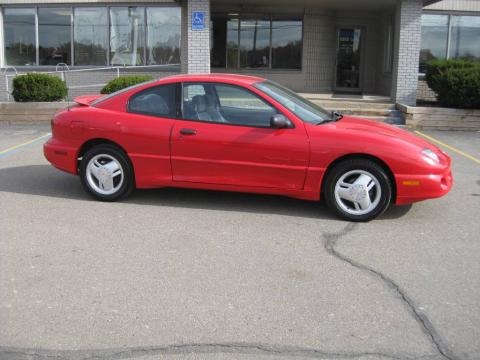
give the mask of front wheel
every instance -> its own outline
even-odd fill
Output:
[[[86,191],[96,199],[103,201],[115,201],[125,197],[132,191],[134,186],[133,173],[129,160],[125,153],[116,147],[108,144],[95,146],[84,155],[80,165],[80,177],[82,185]]]
[[[388,176],[383,168],[372,160],[358,158],[343,161],[335,165],[328,173],[325,179],[324,193],[326,205],[338,216],[344,219],[352,221],[368,221],[382,214],[390,205],[392,192],[391,187],[391,183]]]

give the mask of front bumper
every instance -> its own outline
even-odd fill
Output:
[[[447,194],[451,189],[453,185],[453,175],[449,166],[442,174],[416,175],[396,175],[395,177],[397,189],[397,195],[395,204],[400,205],[408,204],[428,199],[441,197]]]
[[[52,138],[44,144],[43,149],[45,158],[54,166],[59,169],[73,174],[77,174],[77,149],[65,145]]]

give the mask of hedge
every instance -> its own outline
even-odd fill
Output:
[[[121,76],[112,80],[105,85],[101,90],[101,94],[110,94],[128,87],[147,81],[153,80],[153,77],[146,75],[136,75],[132,76]]]
[[[29,73],[24,75],[20,75],[14,78],[12,95],[17,102],[49,102],[58,101],[66,98],[68,92],[66,84],[59,77],[51,75],[39,73]]]
[[[427,64],[425,80],[431,89],[436,92],[439,105],[446,107],[461,108],[480,108],[480,62],[476,62],[471,60],[463,60],[436,60],[432,61]]]

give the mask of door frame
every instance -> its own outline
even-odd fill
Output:
[[[365,66],[365,55],[366,43],[367,31],[366,26],[360,25],[347,25],[340,24],[335,27],[336,34],[335,38],[336,43],[335,48],[334,76],[333,91],[336,92],[359,94],[363,93],[364,78]],[[360,58],[359,79],[359,87],[355,88],[341,87],[337,86],[337,74],[338,58],[340,29],[357,29],[361,30]]]

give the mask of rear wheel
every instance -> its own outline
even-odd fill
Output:
[[[368,221],[382,214],[390,205],[392,192],[391,185],[388,175],[382,167],[373,161],[367,159],[357,158],[343,161],[335,165],[328,173],[325,180],[324,195],[327,206],[338,216],[344,219],[352,221]]]
[[[134,187],[133,175],[133,171],[127,156],[122,150],[112,145],[106,144],[98,145],[87,151],[82,160],[80,166],[80,177],[82,185],[89,194],[98,200],[105,201],[115,201],[125,197],[130,194]]]

